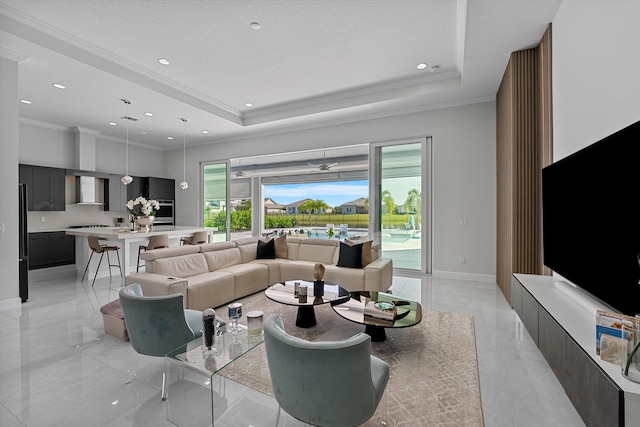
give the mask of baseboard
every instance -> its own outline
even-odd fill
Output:
[[[466,273],[445,271],[439,271],[435,270],[431,273],[433,277],[438,277],[451,279],[473,281],[481,282],[486,283],[496,283],[496,275],[487,275]]]
[[[0,301],[0,311],[12,310],[17,309],[21,309],[21,304],[22,302],[20,297],[19,297]]]

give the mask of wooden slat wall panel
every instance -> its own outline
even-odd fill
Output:
[[[542,263],[541,170],[543,166],[550,163],[551,143],[551,72],[550,59],[551,33],[549,27],[539,47],[512,53],[497,95],[497,263],[497,282],[505,297],[510,301],[511,273],[545,274]]]
[[[539,89],[540,95],[538,117],[540,144],[540,171],[545,167],[553,163],[553,132],[552,89],[552,45],[551,41],[552,37],[552,24],[549,25],[538,47]],[[544,266],[543,261],[542,243],[540,245],[539,250],[538,268],[539,274],[547,275],[551,275],[551,270]],[[539,211],[540,222],[542,220],[542,195],[540,191]],[[542,222],[539,228],[539,241],[542,242]],[[541,182],[541,173],[538,173],[538,178]]]
[[[509,142],[512,134],[512,122],[511,117],[513,109],[512,83],[511,72],[512,65],[509,61],[497,95],[497,127],[496,131],[497,141],[497,208],[497,261],[496,272],[497,282],[501,290],[510,302],[510,279],[512,268],[511,259],[512,237],[512,222],[511,207],[513,203],[512,196],[513,173],[511,160],[512,154],[512,146]]]

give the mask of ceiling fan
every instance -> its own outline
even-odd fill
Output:
[[[326,162],[326,153],[323,149],[323,163],[319,165],[311,163],[307,163],[310,165],[318,168],[319,170],[324,171],[328,171],[334,166],[338,165],[340,163],[339,162],[328,164]]]
[[[243,177],[247,174],[243,172],[241,166],[241,160],[239,160],[239,168],[238,170],[235,174],[236,177]]]

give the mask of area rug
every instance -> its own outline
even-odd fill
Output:
[[[386,330],[388,340],[372,344],[372,353],[390,365],[390,378],[386,390],[387,415],[384,415],[384,399],[373,418],[364,426],[379,426],[383,418],[389,419],[391,426],[484,426],[481,402],[473,318],[462,314],[423,310],[423,318],[421,323],[412,327]],[[240,300],[244,313],[254,310],[263,310],[265,318],[272,313],[281,314],[287,333],[311,341],[344,339],[364,330],[364,326],[349,321],[336,314],[329,305],[315,306],[317,325],[306,329],[294,326],[298,308],[277,303],[266,298],[263,293],[257,293]],[[272,396],[273,394],[268,370],[264,345],[260,345],[219,372],[220,375]]]

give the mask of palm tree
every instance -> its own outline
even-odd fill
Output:
[[[404,203],[405,210],[407,213],[411,211],[415,210],[418,216],[418,224],[419,222],[420,209],[421,201],[421,193],[416,189],[414,188],[408,191],[407,198]]]
[[[309,214],[309,225],[311,228],[312,224],[311,216],[312,214],[312,210],[314,209],[313,204],[313,200],[310,199],[299,205],[298,209],[301,213],[305,212]]]
[[[319,216],[322,210],[323,209],[327,209],[331,207],[321,199],[317,199],[315,200],[310,202],[311,210],[312,208],[315,212],[316,216],[316,224],[314,225],[318,226]]]
[[[381,195],[382,197],[382,203],[386,206],[387,210],[388,222],[388,228],[391,228],[391,215],[395,209],[396,205],[394,200],[389,190],[384,190]]]

